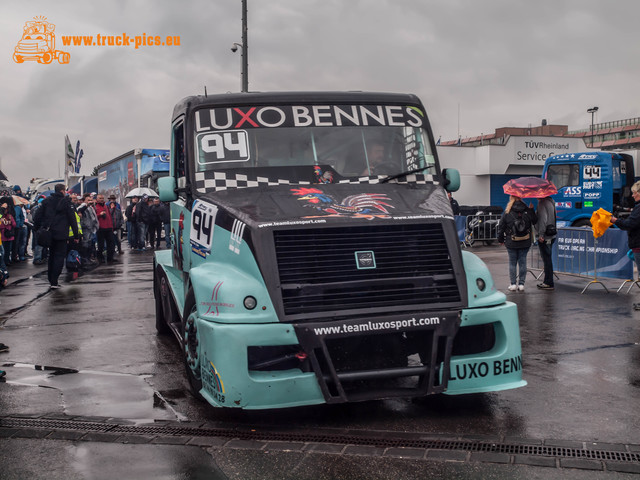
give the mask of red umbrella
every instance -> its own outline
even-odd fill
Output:
[[[557,189],[555,185],[546,179],[537,177],[519,177],[521,178],[512,179],[502,186],[505,194],[516,196],[522,198],[544,198],[553,195],[557,193]]]

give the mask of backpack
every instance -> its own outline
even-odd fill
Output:
[[[530,226],[524,217],[523,212],[518,212],[518,216],[514,218],[513,229],[511,236],[512,241],[521,241],[530,239]]]
[[[68,271],[74,272],[79,270],[81,263],[81,259],[79,253],[75,250],[70,250],[67,256],[66,261],[66,267]]]

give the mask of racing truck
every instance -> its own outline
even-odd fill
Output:
[[[495,286],[487,266],[477,256],[461,250],[447,193],[459,189],[460,177],[457,169],[440,169],[434,139],[425,108],[415,95],[405,94],[350,92],[277,92],[190,96],[177,103],[172,114],[170,175],[159,179],[159,198],[171,204],[171,249],[154,252],[154,291],[157,332],[174,335],[182,348],[187,380],[194,395],[217,407],[265,409],[441,394],[452,395],[503,390],[524,386],[518,310]]]

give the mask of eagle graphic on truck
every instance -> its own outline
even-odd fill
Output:
[[[358,92],[283,92],[191,96],[178,103],[173,111],[170,174],[158,181],[160,200],[170,202],[172,249],[154,252],[154,290],[157,332],[175,335],[182,349],[186,375],[193,393],[216,407],[264,409],[440,394],[452,395],[496,391],[524,386],[517,307],[496,289],[487,267],[476,255],[461,251],[447,192],[458,190],[460,179],[457,169],[441,169],[424,105],[414,95]],[[385,153],[374,162],[369,153],[373,144]]]

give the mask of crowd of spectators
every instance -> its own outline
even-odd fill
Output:
[[[80,260],[79,265],[67,268],[91,269],[101,263],[117,263],[116,254],[123,254],[123,242],[126,237],[129,249],[136,252],[160,248],[163,241],[165,247],[169,248],[169,206],[158,199],[145,196],[131,198],[129,205],[124,208],[116,201],[115,195],[110,195],[106,200],[103,194],[87,193],[81,196],[74,193],[64,193],[69,200],[77,218],[77,238],[70,227],[66,251],[66,255],[73,250],[78,252]],[[29,200],[17,185],[11,189],[0,192],[0,288],[6,286],[13,265],[30,261],[36,265],[47,264],[50,253],[50,247],[43,247],[38,242],[38,229],[34,227],[34,221],[46,197],[42,195]]]

